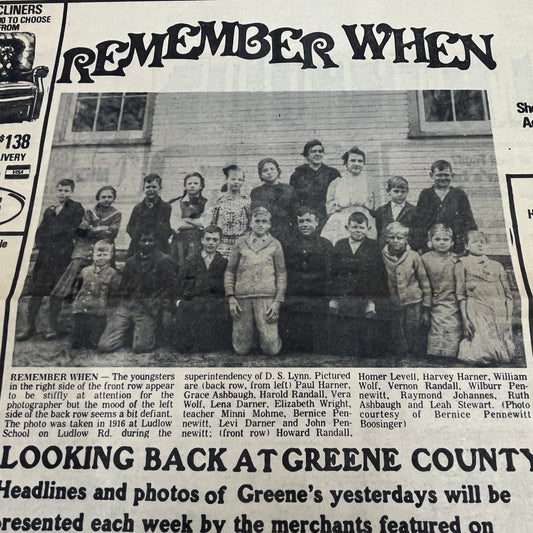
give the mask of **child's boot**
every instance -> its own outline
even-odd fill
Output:
[[[61,308],[62,302],[63,301],[59,298],[51,296],[49,302],[49,330],[46,334],[45,337],[46,340],[53,340],[58,339],[60,335],[58,329],[58,319]]]
[[[33,336],[36,332],[36,328],[35,326],[38,312],[42,301],[42,297],[35,296],[31,297],[28,305],[27,326],[23,331],[16,335],[15,339],[18,341],[23,341],[27,340]]]

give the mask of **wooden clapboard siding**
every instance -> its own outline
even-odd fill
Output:
[[[222,167],[233,162],[239,164],[245,171],[247,192],[260,183],[257,173],[257,162],[264,157],[275,157],[282,168],[282,181],[287,182],[295,167],[305,162],[300,154],[306,141],[319,137],[326,149],[325,163],[342,170],[341,154],[355,144],[366,152],[368,178],[375,193],[377,206],[387,200],[385,184],[388,177],[400,174],[410,182],[409,200],[415,204],[421,190],[432,185],[428,175],[431,163],[438,158],[451,161],[456,174],[454,184],[463,188],[469,196],[478,225],[489,235],[492,254],[508,254],[492,137],[469,137],[409,138],[409,93],[405,91],[384,92],[212,93],[190,93],[156,94],[151,125],[150,145],[54,146],[50,163],[47,196],[54,192],[50,183],[65,176],[65,168],[79,183],[76,196],[89,206],[94,204],[94,193],[98,187],[107,182],[118,185],[119,198],[116,206],[124,212],[124,229],[132,208],[142,197],[142,176],[150,172],[158,172],[164,180],[163,198],[169,199],[182,193],[184,175],[192,171],[200,171],[206,180],[205,196],[211,198],[217,195],[223,182]],[[124,246],[129,240],[122,230],[117,244]]]

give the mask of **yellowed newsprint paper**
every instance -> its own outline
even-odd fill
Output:
[[[531,291],[533,216],[533,14],[529,2],[394,1],[212,1],[0,2],[0,262],[1,266],[0,531],[208,533],[528,533],[532,532]]]

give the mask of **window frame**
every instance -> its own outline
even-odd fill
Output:
[[[492,136],[491,119],[475,121],[426,121],[423,94],[423,90],[409,91],[408,103],[409,115],[409,137],[437,137],[460,136]],[[490,118],[488,103],[488,98],[486,90],[481,90],[483,97],[483,105],[486,113]],[[457,90],[466,90],[464,89],[444,89],[452,92],[452,107],[454,101],[453,92]]]
[[[72,127],[76,112],[76,108],[78,96],[85,93],[74,93],[67,95],[62,95],[69,99],[65,106],[66,110],[62,132],[55,140],[56,144],[68,145],[71,144],[83,144],[87,145],[96,144],[150,144],[153,111],[155,98],[154,93],[146,93],[146,103],[142,129],[136,130],[96,131],[84,131],[82,132],[72,131]],[[99,95],[106,94],[105,92],[100,92]]]

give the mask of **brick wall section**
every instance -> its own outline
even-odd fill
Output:
[[[428,174],[431,163],[437,159],[447,159],[452,163],[456,174],[455,183],[467,192],[480,228],[488,234],[491,254],[508,254],[492,137],[466,137],[409,138],[408,92],[403,91],[393,92],[206,93],[158,94],[155,99],[150,145],[53,146],[46,195],[53,193],[53,183],[62,177],[73,177],[78,183],[75,197],[87,205],[94,205],[94,191],[106,182],[115,185],[120,193],[116,206],[124,212],[124,228],[134,204],[141,198],[141,177],[148,172],[158,172],[164,179],[163,199],[169,199],[181,194],[183,177],[190,171],[200,171],[206,180],[205,197],[216,196],[223,182],[222,166],[235,162],[244,168],[246,175],[246,191],[260,184],[257,174],[257,162],[264,157],[275,157],[282,167],[282,181],[287,182],[294,168],[305,161],[300,154],[306,141],[316,137],[322,140],[326,149],[325,163],[342,170],[341,154],[355,143],[367,153],[367,174],[375,191],[378,206],[386,201],[385,180],[392,175],[399,174],[407,178],[410,184],[409,200],[415,204],[420,190],[431,185]],[[119,246],[127,246],[127,236],[122,229],[118,241]]]

